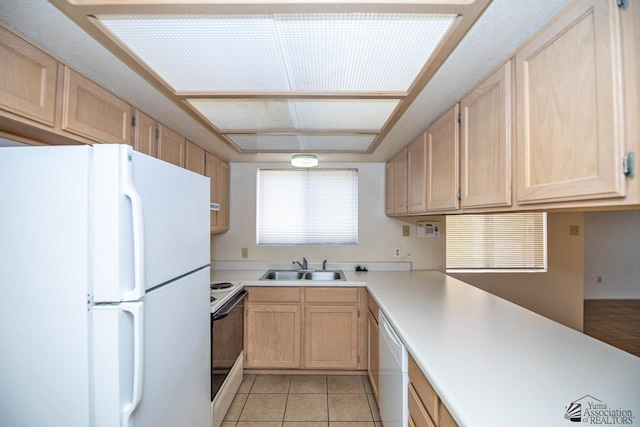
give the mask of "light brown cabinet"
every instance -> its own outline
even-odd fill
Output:
[[[211,211],[211,233],[220,233],[228,231],[229,227],[229,204],[230,182],[230,171],[229,164],[219,159],[206,151],[205,156],[205,175],[209,177],[211,181],[210,192],[211,203],[216,203],[220,205],[219,211]]]
[[[54,127],[55,115],[58,62],[53,58],[0,26],[0,108],[27,118]]]
[[[402,215],[407,213],[407,149],[403,148],[387,165],[386,170],[386,211],[387,215]]]
[[[80,74],[65,66],[64,73],[64,84],[62,130],[80,135],[96,141],[108,143],[132,144],[132,107],[126,102]]]
[[[158,158],[167,162],[181,167],[185,167],[185,155],[186,139],[174,131],[160,123],[159,127],[158,150]]]
[[[410,418],[416,427],[457,427],[457,424],[438,395],[416,363],[412,356],[409,354],[409,373],[408,402]]]
[[[442,211],[458,209],[459,205],[458,195],[459,185],[459,137],[458,114],[458,104],[456,104],[432,124],[426,131],[427,149],[427,211]]]
[[[302,325],[301,288],[285,287],[280,288],[262,287],[252,287],[249,291],[246,307],[245,338],[245,367],[250,368],[260,368],[293,369],[301,367],[301,329]]]
[[[155,119],[145,114],[139,110],[135,110],[134,115],[133,147],[136,151],[158,158],[158,124]]]
[[[407,150],[407,212],[410,214],[426,212],[427,208],[426,202],[427,188],[427,168],[426,170],[427,154],[426,133],[423,133],[408,145]]]
[[[476,208],[511,205],[512,126],[513,93],[512,88],[512,61],[509,61],[491,74],[460,101],[461,117],[460,170],[461,208]]]
[[[517,148],[518,152],[517,199],[519,204],[552,202],[623,197],[625,193],[625,177],[622,170],[623,157],[625,153],[624,96],[620,17],[621,11],[614,0],[583,0],[576,3],[550,25],[526,43],[516,54],[518,106],[517,119]]]
[[[370,295],[368,297],[368,322],[367,326],[368,346],[368,360],[367,371],[371,387],[376,400],[379,402],[378,388],[379,382],[379,335],[378,312],[378,307],[377,305]]]
[[[250,287],[249,292],[249,300],[247,304],[247,325],[245,330],[246,368],[267,369],[366,369],[366,317],[361,317],[362,303],[366,308],[366,290],[362,288],[288,287]]]
[[[200,174],[205,176],[205,150],[190,141],[186,140],[186,146],[185,161],[186,169]]]

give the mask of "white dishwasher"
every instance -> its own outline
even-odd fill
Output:
[[[384,427],[408,427],[408,354],[406,348],[381,311],[379,311],[379,388],[380,417]]]

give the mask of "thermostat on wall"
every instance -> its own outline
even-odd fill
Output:
[[[417,238],[435,238],[440,236],[440,222],[417,222],[416,226],[417,228]]]

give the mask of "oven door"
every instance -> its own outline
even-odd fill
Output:
[[[211,315],[211,353],[212,357],[211,368],[211,401],[213,401],[243,349],[244,315],[244,300],[248,294],[248,290],[242,289],[232,298],[219,309]]]

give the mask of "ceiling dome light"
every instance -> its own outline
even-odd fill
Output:
[[[291,160],[291,164],[293,167],[306,168],[316,167],[318,165],[318,161],[315,155],[294,155]]]

